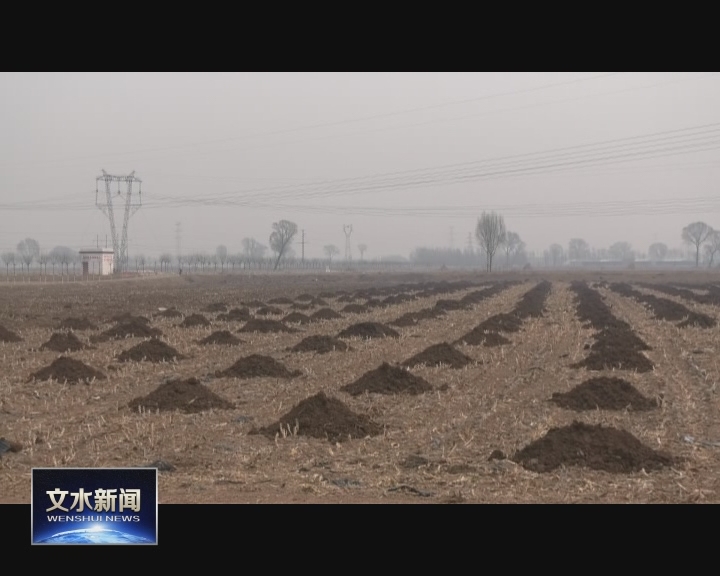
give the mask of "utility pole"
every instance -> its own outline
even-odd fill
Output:
[[[305,263],[304,262],[304,256],[305,236],[305,232],[303,228],[302,232],[302,236],[301,245],[302,249],[301,258],[301,262]]]
[[[343,225],[343,229],[346,236],[345,254],[345,258],[348,263],[351,259],[351,253],[350,236],[352,232],[352,225]]]
[[[176,221],[176,255],[178,263],[178,268],[181,269],[181,223]]]

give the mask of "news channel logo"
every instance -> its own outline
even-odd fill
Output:
[[[157,545],[158,517],[158,468],[32,468],[31,528],[33,545]]]

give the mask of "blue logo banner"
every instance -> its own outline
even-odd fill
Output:
[[[32,545],[157,545],[158,488],[157,468],[33,468],[32,473],[31,523],[32,524]]]

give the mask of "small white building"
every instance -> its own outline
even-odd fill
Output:
[[[113,273],[114,267],[114,250],[106,248],[93,248],[95,249],[80,250],[79,253],[82,263],[82,272],[84,276],[89,275],[109,275]]]

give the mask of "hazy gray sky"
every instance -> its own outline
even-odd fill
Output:
[[[352,224],[353,257],[358,258],[357,243],[367,243],[366,259],[395,253],[406,256],[417,246],[464,247],[482,209],[500,209],[510,230],[518,232],[530,250],[540,254],[554,241],[566,247],[571,237],[582,237],[595,247],[606,247],[614,241],[627,241],[642,253],[654,240],[681,248],[681,227],[700,219],[720,230],[720,73],[570,73],[0,73],[0,251],[12,250],[23,237],[35,237],[46,251],[59,244],[81,249],[110,234],[109,220],[95,206],[96,177],[103,172],[124,175],[134,171],[142,181],[143,206],[129,221],[129,253],[175,253],[175,223],[182,223],[182,252],[212,251],[224,243],[231,253],[240,252],[243,237],[254,237],[267,246],[273,221],[292,219],[306,233],[306,257],[321,257],[324,244],[335,244],[344,252],[343,224]]]

